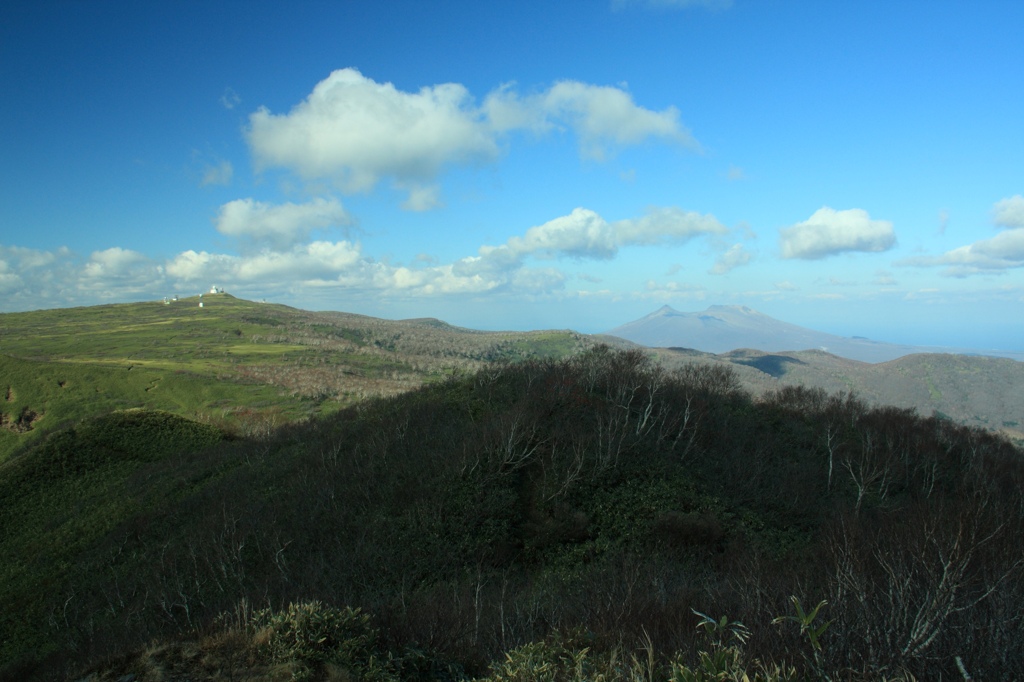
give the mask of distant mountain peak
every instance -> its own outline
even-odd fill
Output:
[[[924,350],[919,348],[879,343],[862,338],[847,338],[821,332],[778,320],[745,305],[712,305],[700,312],[681,312],[668,305],[664,305],[653,313],[610,330],[609,334],[651,347],[683,347],[713,353],[722,353],[745,348],[774,353],[787,351],[822,350],[834,355],[867,362],[881,362]]]

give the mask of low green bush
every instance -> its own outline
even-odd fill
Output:
[[[345,671],[349,678],[366,682],[390,682],[399,679],[393,674],[391,658],[381,654],[376,647],[377,632],[371,627],[368,615],[350,607],[341,609],[328,606],[318,601],[290,603],[281,613],[266,609],[254,613],[251,626],[256,630],[255,639],[258,649],[273,661],[291,666],[293,679],[312,679],[327,666]]]

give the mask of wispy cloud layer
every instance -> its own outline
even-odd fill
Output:
[[[722,275],[727,273],[736,268],[749,263],[752,258],[752,254],[740,243],[736,243],[719,256],[711,270],[711,274]]]
[[[219,99],[220,103],[224,108],[229,110],[233,109],[241,103],[241,98],[231,87],[227,87]]]
[[[819,259],[847,252],[882,252],[894,247],[896,240],[892,223],[884,220],[872,220],[867,212],[861,209],[835,210],[826,206],[816,211],[808,220],[780,230],[780,244],[782,257],[788,259]]]
[[[233,166],[228,160],[222,160],[218,163],[205,166],[202,173],[201,186],[225,186],[230,184],[233,176]]]

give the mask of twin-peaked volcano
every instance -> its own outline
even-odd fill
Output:
[[[882,343],[859,337],[848,338],[816,331],[781,321],[744,306],[714,305],[701,312],[680,312],[666,305],[651,314],[613,329],[606,333],[649,347],[683,347],[713,353],[723,353],[737,349],[746,348],[769,352],[820,350],[842,357],[867,362],[882,362],[913,353],[936,352],[940,349]]]

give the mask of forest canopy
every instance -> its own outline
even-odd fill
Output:
[[[0,670],[8,679],[81,675],[83,670],[127,670],[141,648],[157,639],[167,642],[285,624],[310,607],[386,660],[395,679],[451,679],[494,676],[531,645],[573,656],[586,649],[592,660],[645,643],[659,680],[700,661],[700,651],[734,651],[737,666],[791,666],[802,675],[870,679],[909,673],[924,679],[959,676],[961,666],[978,679],[1024,676],[1021,570],[1024,565],[1024,462],[1019,449],[995,435],[903,409],[869,407],[855,396],[791,386],[753,399],[725,366],[692,364],[668,371],[644,353],[599,347],[567,359],[506,363],[260,434],[222,432],[179,418],[114,413],[55,434],[0,468],[2,595]],[[322,676],[339,653],[302,660],[308,675]],[[371,680],[369,669],[350,660],[351,674]]]

